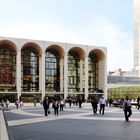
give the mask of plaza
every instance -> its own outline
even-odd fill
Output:
[[[60,112],[58,116],[54,116],[53,111],[53,109],[49,109],[51,110],[51,114],[47,117],[44,116],[44,112],[42,106],[38,105],[36,108],[31,104],[25,105],[23,109],[15,109],[15,108],[14,104],[9,111],[4,111],[6,123],[7,123],[7,128],[10,140],[41,140],[45,139],[50,140],[58,139],[58,140],[62,139],[71,140],[71,139],[76,140],[102,140],[100,139],[109,140],[138,140],[140,139],[139,135],[140,115],[140,111],[135,108],[137,107],[133,106],[132,111],[133,109],[133,113],[130,119],[130,122],[125,122],[124,115],[122,108],[110,107],[106,107],[105,114],[100,116],[99,112],[97,115],[93,115],[92,108],[90,103],[83,103],[81,108],[79,110],[78,106],[74,106],[74,104],[70,109],[67,103],[66,108],[65,106],[64,111]]]

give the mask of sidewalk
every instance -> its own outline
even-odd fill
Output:
[[[0,110],[0,140],[9,140],[9,139],[8,135],[5,121],[3,112],[4,111]]]
[[[108,108],[110,107],[107,107],[104,115],[96,114],[98,115],[93,115],[92,108],[90,103],[83,103],[81,109],[77,106],[73,106],[69,108],[68,104],[64,111],[60,112],[58,116],[55,116],[53,113],[47,116],[48,117],[44,116],[44,111],[42,106],[38,104],[38,106],[34,108],[33,104],[31,104],[25,103],[25,108],[21,109],[13,109],[9,111],[5,111],[5,117],[7,121],[8,125],[8,129],[11,133],[10,134],[10,139],[11,137],[15,140],[42,140],[46,138],[47,138],[47,140],[61,139],[70,140],[86,140],[140,140],[139,134],[140,118],[140,111],[135,108],[133,108],[133,113],[130,119],[130,122],[125,122],[124,115],[124,113],[122,109],[114,107]],[[7,139],[3,139],[1,140],[5,140]]]

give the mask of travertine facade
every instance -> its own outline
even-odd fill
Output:
[[[0,93],[13,93],[17,94],[18,99],[21,95],[28,94],[40,94],[42,98],[47,94],[56,95],[62,94],[65,98],[71,95],[80,95],[78,94],[84,95],[85,100],[90,95],[96,94],[100,94],[100,92],[107,97],[107,55],[106,48],[102,47],[84,45],[76,44],[65,43],[44,41],[24,39],[14,38],[10,38],[0,37],[0,47],[1,51],[0,56],[0,74],[1,78],[0,83]]]

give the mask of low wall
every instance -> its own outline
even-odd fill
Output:
[[[0,110],[0,140],[9,140],[8,134],[5,121],[3,112],[4,111]]]

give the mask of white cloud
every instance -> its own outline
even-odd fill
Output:
[[[95,18],[94,21],[89,22],[91,23],[84,22],[86,23],[78,26],[79,27],[74,27],[74,25],[68,28],[67,26],[62,27],[51,23],[38,24],[34,23],[26,25],[28,24],[12,24],[1,26],[0,27],[0,34],[1,36],[5,36],[23,38],[27,38],[43,40],[54,41],[66,42],[70,43],[87,44],[91,45],[107,47],[108,51],[108,70],[113,70],[118,68],[122,68],[122,70],[128,70],[132,69],[133,65],[133,48],[131,35],[124,32],[119,29],[116,25],[112,23],[108,20],[102,17],[99,18]]]
[[[121,68],[124,70],[128,70],[132,69],[133,65],[133,46],[132,35],[129,33],[128,35],[127,33],[120,30],[118,26],[112,23],[108,20],[102,17],[98,18],[96,18],[92,23],[92,27],[90,26],[88,26],[89,34],[88,33],[89,40],[94,39],[94,44],[101,46],[106,46],[108,51],[108,70],[112,70],[116,69]]]

